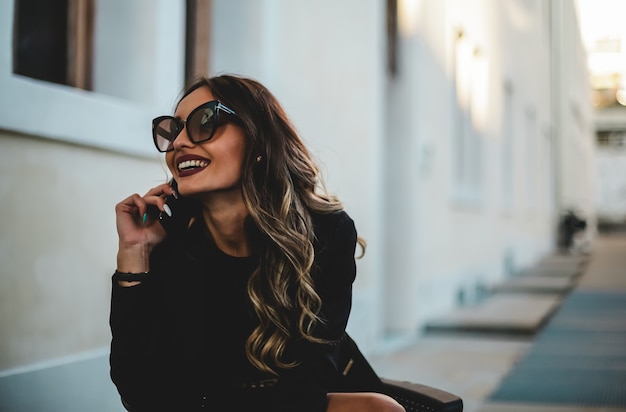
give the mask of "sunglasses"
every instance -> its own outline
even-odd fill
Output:
[[[174,149],[173,143],[183,129],[187,127],[187,134],[190,140],[194,143],[200,143],[210,140],[219,126],[228,122],[228,116],[237,116],[234,111],[216,100],[202,104],[194,109],[189,115],[185,121],[172,116],[161,116],[152,120],[152,131],[154,144],[159,152],[168,152]]]

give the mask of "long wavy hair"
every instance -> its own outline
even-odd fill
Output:
[[[324,343],[329,342],[313,335],[316,325],[324,320],[320,318],[321,300],[315,289],[311,273],[314,261],[314,234],[311,213],[329,213],[343,209],[343,204],[326,190],[318,167],[277,99],[267,88],[255,80],[234,75],[197,78],[186,88],[181,99],[200,87],[207,87],[216,98],[235,111],[247,138],[242,174],[242,195],[249,214],[246,221],[246,232],[254,254],[259,257],[259,264],[248,281],[247,292],[259,323],[246,341],[246,353],[250,362],[259,370],[276,374],[276,368],[290,368],[297,365],[297,361],[284,359],[285,348],[290,340],[301,337],[311,342]],[[359,236],[358,241],[364,254],[365,242]]]

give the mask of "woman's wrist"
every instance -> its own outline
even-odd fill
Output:
[[[149,271],[149,258],[151,249],[146,245],[126,245],[120,244],[117,256],[117,269],[114,275],[114,278],[120,286],[127,287],[138,285],[144,280]]]
[[[145,245],[128,245],[124,246],[120,244],[117,256],[117,271],[125,273],[147,273],[149,270],[149,264],[150,248]]]

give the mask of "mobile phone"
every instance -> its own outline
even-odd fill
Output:
[[[178,188],[176,181],[172,179],[169,183],[176,193],[177,197],[171,195],[166,197],[165,202],[169,207],[172,213],[171,217],[162,210],[159,214],[159,221],[169,236],[181,236],[188,229],[191,218],[195,215],[198,210],[199,206],[198,202],[192,199],[179,195]]]

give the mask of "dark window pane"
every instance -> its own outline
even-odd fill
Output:
[[[68,52],[67,48],[68,42],[67,36],[68,30],[68,0],[15,0],[14,56],[14,73],[42,80],[63,84],[67,84],[67,60]]]

